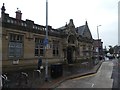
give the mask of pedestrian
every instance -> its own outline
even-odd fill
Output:
[[[38,62],[38,70],[40,70],[40,68],[42,65],[42,59],[39,55]]]

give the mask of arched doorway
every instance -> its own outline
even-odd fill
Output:
[[[74,62],[75,58],[75,52],[76,42],[77,44],[76,40],[76,36],[72,35],[69,35],[67,40],[68,40],[67,53],[67,60],[68,64],[72,64]]]
[[[68,46],[67,49],[67,60],[68,64],[72,64],[73,62],[73,52],[75,51],[75,47],[73,46]]]

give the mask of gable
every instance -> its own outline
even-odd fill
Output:
[[[88,39],[92,39],[92,36],[90,31],[88,27],[86,26],[83,33],[83,37],[87,37]]]
[[[92,37],[91,33],[87,24],[79,27],[78,26],[76,30],[77,30],[78,35],[82,35],[80,36],[85,37],[89,39],[92,39]]]

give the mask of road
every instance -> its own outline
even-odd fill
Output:
[[[69,80],[66,81],[60,84],[57,88],[112,88],[113,84],[113,79],[111,77],[113,69],[113,61],[105,61],[105,63],[104,61],[96,74],[94,74],[87,76],[76,78]]]

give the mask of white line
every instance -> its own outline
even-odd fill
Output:
[[[94,86],[93,82],[92,84],[92,88]]]

